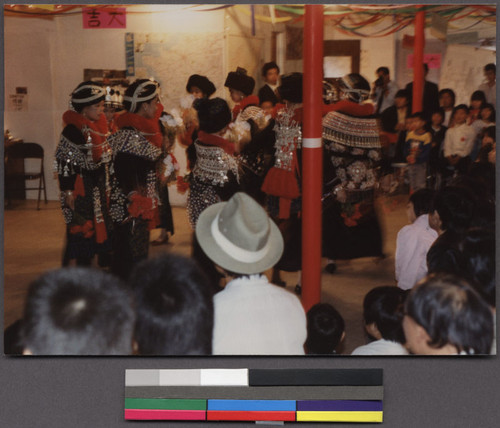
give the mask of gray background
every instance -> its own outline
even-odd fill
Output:
[[[308,368],[383,368],[385,392],[384,405],[384,427],[407,428],[441,428],[454,427],[495,428],[500,426],[500,414],[499,357],[460,357],[450,358],[414,357],[402,358],[347,357],[265,358],[146,358],[134,357],[112,358],[68,358],[4,357],[2,340],[2,355],[0,359],[0,428],[58,428],[73,427],[77,428],[150,427],[246,427],[257,426],[252,423],[128,422],[123,419],[125,369],[130,368]],[[320,427],[332,424],[296,423],[297,427]],[[334,424],[339,427],[367,426],[367,424]],[[3,202],[3,174],[0,174],[1,197]],[[3,261],[3,227],[1,233],[1,256]],[[0,78],[3,83],[3,67],[1,67]],[[0,27],[3,35],[3,15]],[[3,204],[0,216],[3,224]],[[3,263],[1,286],[3,292]],[[0,322],[3,330],[3,315]]]

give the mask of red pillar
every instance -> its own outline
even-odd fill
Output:
[[[413,83],[412,106],[412,112],[421,112],[423,107],[422,102],[423,98],[424,80],[423,60],[424,58],[425,32],[425,12],[422,5],[419,10],[416,14],[414,26],[415,35],[414,44],[414,55],[413,70],[414,78]]]
[[[321,289],[321,265],[322,209],[321,201],[322,187],[322,90],[323,68],[323,5],[305,5],[303,79],[303,106],[304,114],[303,118],[302,163],[302,302],[306,311],[320,301]]]

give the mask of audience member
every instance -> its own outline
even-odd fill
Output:
[[[196,236],[201,247],[208,257],[223,270],[229,281],[223,290],[214,296],[213,355],[226,354],[304,354],[304,344],[307,336],[305,312],[300,302],[294,294],[270,283],[262,273],[275,265],[283,254],[283,239],[277,226],[271,221],[263,208],[254,200],[244,193],[238,192],[227,202],[222,202],[211,206],[201,213],[196,226]]]
[[[427,167],[430,153],[432,138],[431,134],[426,129],[426,122],[423,113],[415,113],[411,115],[411,128],[407,134],[405,144],[405,157],[408,164],[408,173],[410,185],[410,191],[413,192],[419,189],[426,187]]]
[[[130,281],[135,297],[136,315],[135,333],[134,335],[138,353],[142,355],[204,355],[211,354],[213,321],[213,310],[212,293],[207,279],[194,261],[177,255],[169,254],[141,262],[132,273]]]
[[[469,123],[473,123],[475,120],[479,118],[479,114],[482,107],[486,102],[486,98],[485,97],[484,92],[478,90],[473,92],[471,96],[469,110],[470,108]]]
[[[447,129],[447,127],[443,125],[444,115],[444,111],[440,108],[432,114],[430,123],[426,126],[431,135],[432,139],[431,148],[429,156],[429,168],[430,184],[432,188],[437,189],[441,186],[441,170],[444,166],[443,147],[443,143]]]
[[[260,88],[258,92],[258,96],[260,103],[260,107],[267,112],[268,111],[272,111],[272,108],[278,103],[278,99],[277,92],[280,70],[278,65],[274,62],[268,62],[263,65],[262,70],[262,76],[266,83]]]
[[[384,66],[385,67],[379,67],[376,72],[377,78],[374,83],[371,96],[376,107],[375,113],[378,115],[394,104],[395,96],[399,89],[397,84],[390,79],[390,75],[389,68]]]
[[[429,189],[419,189],[410,196],[407,208],[407,213],[410,224],[405,226],[398,232],[396,244],[395,263],[395,275],[398,287],[402,289],[411,289],[415,283],[427,275],[427,252],[438,236],[437,232],[429,226],[429,215],[431,208],[434,192]]]
[[[455,186],[447,186],[437,193],[433,201],[433,205],[429,219],[429,223],[432,228],[437,231],[439,236],[428,251],[427,256],[428,273],[444,272],[456,274],[461,264],[461,255],[458,246],[465,231],[470,227],[474,214],[475,197],[467,188]]]
[[[396,287],[390,286],[375,287],[365,296],[363,304],[363,314],[365,330],[372,342],[357,348],[352,352],[352,355],[407,355],[408,353],[404,345],[406,341],[402,325],[403,316],[404,316],[403,308],[407,292]]]
[[[470,162],[470,155],[474,145],[474,140],[476,135],[474,130],[471,126],[467,125],[467,120],[469,112],[468,107],[464,104],[459,104],[454,110],[451,122],[451,126],[446,133],[443,145],[444,156],[447,162],[447,166],[451,173],[464,173],[468,167]]]
[[[481,84],[478,89],[484,92],[487,102],[493,105],[496,105],[496,66],[494,63],[490,63],[484,66],[484,74],[486,82]]]
[[[490,163],[495,165],[496,161],[496,126],[490,126],[485,129],[481,142],[481,147],[478,155],[477,162],[482,163]]]
[[[439,91],[439,104],[440,108],[444,110],[444,116],[443,125],[449,128],[450,121],[453,111],[455,104],[455,98],[456,100],[455,94],[453,90],[449,88],[446,88]]]
[[[344,320],[338,311],[331,305],[327,303],[318,303],[311,308],[306,314],[307,320],[307,339],[305,345],[306,354],[335,354],[338,347],[345,337],[345,324]]]
[[[466,355],[481,354],[490,354],[493,337],[493,316],[489,307],[465,280],[453,275],[443,274],[431,275],[412,288],[405,305],[405,314],[403,325],[408,347],[413,354],[432,355],[447,355],[462,354]]]
[[[422,98],[422,111],[424,114],[426,120],[430,119],[431,114],[439,108],[439,93],[438,86],[434,83],[427,80],[426,79],[429,70],[428,66],[425,62],[423,65],[424,69],[424,75],[423,73],[424,82]],[[409,105],[412,109],[413,86],[413,82],[411,82],[406,85],[405,89],[409,95]]]
[[[44,355],[120,355],[131,354],[134,315],[129,294],[119,279],[107,273],[87,268],[65,268],[44,274],[32,283],[29,289],[25,308],[22,338],[25,354]]]

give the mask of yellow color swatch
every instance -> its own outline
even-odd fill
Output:
[[[297,411],[297,422],[320,422],[324,421],[337,422],[383,422],[383,411]]]

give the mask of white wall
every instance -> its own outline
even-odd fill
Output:
[[[51,20],[4,17],[5,71],[5,97],[15,93],[15,86],[27,87],[29,108],[28,112],[15,112],[6,110],[4,116],[5,129],[9,129],[14,137],[29,141],[39,142],[45,149],[45,163],[48,197],[53,200],[58,199],[58,182],[52,178],[52,160],[62,127],[62,114],[68,109],[69,95],[83,79],[84,68],[103,69],[125,69],[125,44],[124,40],[126,32],[158,32],[173,31],[194,33],[224,31],[224,11],[214,12],[200,12],[172,11],[168,13],[127,14],[127,30],[115,29],[83,29],[81,15],[67,16]],[[196,71],[183,69],[180,64],[179,72],[186,74],[186,78]],[[180,148],[177,158],[182,160],[184,155]],[[28,192],[28,198],[36,198],[35,192]]]

